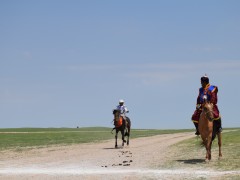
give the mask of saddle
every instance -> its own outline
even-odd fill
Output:
[[[121,117],[117,120],[114,120],[114,126],[117,127],[121,127],[123,123],[123,121],[124,121],[122,116],[119,116]]]

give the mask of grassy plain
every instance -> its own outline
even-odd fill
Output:
[[[112,139],[114,139],[114,134],[111,134],[111,128],[97,127],[93,127],[89,128],[27,128],[5,129],[0,129],[0,152],[6,150],[17,151],[21,151],[34,148],[39,148],[53,146],[97,142]],[[205,148],[200,145],[201,139],[197,137],[183,141],[170,147],[166,157],[169,157],[168,161],[160,168],[175,169],[182,168],[182,167],[195,170],[198,169],[211,169],[223,171],[229,170],[240,171],[240,127],[235,129],[224,129],[222,136],[222,148],[223,158],[218,161],[218,146],[217,139],[214,140],[212,148],[212,159],[210,163],[205,163],[204,159],[205,155]],[[131,134],[131,138],[135,138],[174,133],[185,132],[190,132],[194,133],[194,129],[176,130],[138,129],[132,129]],[[233,176],[229,176],[231,180]]]
[[[92,127],[88,128],[20,128],[4,129],[0,129],[0,150],[6,150],[10,149],[14,150],[18,149],[31,148],[35,147],[36,148],[45,147],[53,145],[63,145],[84,143],[97,142],[114,138],[114,134],[111,134],[111,128],[99,127]],[[152,130],[144,129],[133,129],[131,132],[131,138],[145,137],[154,135],[174,133],[181,132],[194,131],[192,130],[158,130],[150,129]],[[120,137],[120,132],[119,135]]]
[[[213,169],[218,170],[240,170],[240,128],[235,129],[224,129],[222,136],[222,151],[223,157],[218,161],[218,142],[217,138],[213,141],[212,150],[212,159],[209,164],[204,162],[206,152],[205,148],[201,144],[201,138],[197,137],[183,141],[171,147],[169,153],[169,157],[171,154],[171,158],[165,166],[165,167],[170,168],[178,168],[184,166],[184,167],[195,168]]]

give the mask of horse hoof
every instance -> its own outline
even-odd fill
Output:
[[[115,149],[116,148],[119,146],[115,145]]]

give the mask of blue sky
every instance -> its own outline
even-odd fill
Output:
[[[207,1],[177,0],[161,1],[125,0],[121,1],[105,0],[100,1],[94,0],[72,0],[68,1],[64,0],[39,1],[33,0],[0,0],[0,116],[1,128],[18,127],[72,127],[101,126],[112,127],[112,110],[118,103],[118,99],[124,99],[129,110],[129,114],[134,128],[178,129],[194,128],[190,118],[195,108],[201,76],[207,73],[210,79],[210,83],[219,87],[219,108],[222,115],[223,127],[240,127],[239,115],[240,89],[240,14],[239,10],[240,1],[236,0],[227,1],[217,0]]]

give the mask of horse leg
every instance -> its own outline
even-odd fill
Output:
[[[209,156],[208,150],[208,148],[209,150],[208,145],[206,140],[204,143],[206,151],[205,162],[208,162]]]
[[[125,142],[126,144],[126,142],[124,134],[124,130],[125,129],[121,130],[122,138],[122,145],[123,147]]]
[[[220,132],[216,135],[218,136],[218,140],[219,152],[219,159],[221,159],[222,155],[221,149],[222,143],[222,139],[221,132]]]
[[[127,145],[129,145],[129,141],[130,133],[130,127],[126,128],[128,129],[127,141]]]
[[[207,154],[207,161],[210,161],[211,159],[211,147],[212,141],[212,137],[211,136],[207,138],[206,146]]]
[[[210,161],[208,159],[208,149],[206,147],[206,153],[205,162],[206,162]]]
[[[211,155],[210,150],[208,146],[206,146],[206,155],[205,162],[209,162],[210,161],[210,157]]]
[[[119,147],[118,146],[117,143],[118,131],[119,130],[116,130],[115,139],[115,148]]]
[[[212,141],[210,139],[209,150],[209,160],[211,160],[211,151]]]
[[[204,144],[206,149],[206,153],[205,162],[209,162],[210,158],[210,146],[208,138],[207,137],[205,141],[204,142]]]
[[[129,118],[127,117],[126,121],[127,121],[126,131],[125,136],[127,136],[127,145],[129,145],[130,129],[131,127],[131,122]]]

